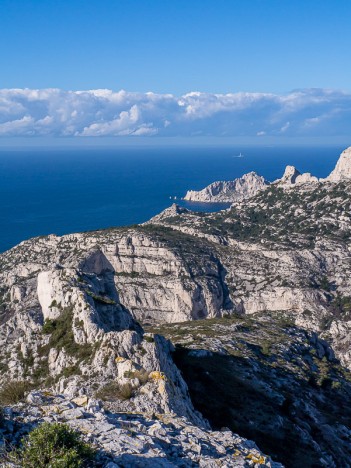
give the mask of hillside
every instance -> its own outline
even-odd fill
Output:
[[[264,186],[244,200],[236,200],[229,209],[217,213],[199,213],[174,205],[144,224],[62,236],[53,235],[31,239],[0,255],[0,405],[5,405],[4,442],[18,443],[19,436],[43,420],[40,408],[49,405],[48,417],[51,422],[67,409],[76,410],[61,417],[74,427],[76,419],[84,420],[96,413],[96,423],[83,422],[94,435],[92,438],[103,453],[101,460],[115,460],[117,466],[136,466],[140,457],[156,459],[154,466],[214,466],[219,461],[226,466],[276,466],[260,449],[285,466],[348,466],[351,417],[347,409],[350,406],[351,294],[350,236],[351,152],[349,148],[341,156],[336,168],[325,181],[299,175],[289,169],[281,181]],[[114,448],[97,436],[103,424],[112,424],[114,431],[121,428],[118,415],[130,414],[131,421],[138,421],[132,435],[125,434],[125,444]],[[28,402],[23,407],[1,401],[1,396],[8,385],[25,389],[21,398]],[[154,429],[148,429],[155,418],[166,419],[159,436],[163,441],[160,449],[154,447]],[[180,448],[174,453],[164,447],[172,442]],[[123,454],[137,455],[137,459],[123,462]],[[216,440],[216,450],[208,449],[209,440]],[[135,445],[128,437],[136,437],[145,442]],[[75,403],[76,396],[84,397],[84,403]],[[224,426],[240,434],[237,436],[223,429]],[[181,453],[188,451],[188,459],[181,460]],[[193,441],[197,449],[185,445]],[[23,430],[21,418],[28,422]]]

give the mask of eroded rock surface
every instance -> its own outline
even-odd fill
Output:
[[[226,202],[230,203],[239,202],[250,198],[266,188],[271,183],[254,172],[250,172],[239,178],[229,181],[217,181],[212,183],[203,189],[198,191],[190,190],[185,195],[184,200],[205,203]],[[272,183],[286,189],[300,185],[308,185],[312,186],[320,181],[338,182],[351,179],[351,146],[342,152],[335,168],[326,179],[319,179],[310,173],[305,173],[301,174],[294,166],[288,165],[285,170],[283,176]]]
[[[259,191],[264,189],[269,184],[265,179],[254,172],[250,172],[232,181],[218,181],[213,183],[199,191],[195,191],[191,190],[186,193],[184,200],[202,202],[231,202],[243,200],[249,198],[254,195]]]
[[[333,182],[338,182],[342,180],[347,180],[351,179],[351,147],[349,147],[343,151],[339,159],[335,168],[327,178],[328,181]]]
[[[221,431],[209,431],[190,424],[188,420],[171,414],[143,414],[132,412],[122,412],[107,410],[101,401],[87,398],[70,399],[61,395],[49,395],[36,391],[28,395],[26,403],[4,409],[8,417],[0,434],[0,444],[18,445],[22,436],[42,422],[60,422],[65,423],[82,433],[83,437],[98,450],[97,462],[99,466],[107,468],[126,467],[159,467],[164,468],[179,467],[190,468],[201,467],[212,468],[220,466],[235,467],[248,467],[256,466],[278,468],[283,465],[274,462],[260,451],[255,444],[225,429]]]
[[[194,407],[188,393],[188,387],[172,359],[173,345],[160,335],[145,332],[141,325],[172,324],[182,334],[182,328],[177,322],[207,319],[209,324],[221,317],[269,317],[278,311],[291,321],[294,339],[286,350],[286,342],[275,348],[280,360],[255,361],[249,354],[244,356],[242,381],[246,375],[258,387],[268,390],[268,400],[273,406],[279,401],[269,398],[280,391],[273,382],[277,374],[285,396],[289,384],[297,392],[306,391],[306,408],[302,403],[286,408],[295,417],[289,420],[306,438],[307,444],[317,444],[312,459],[320,455],[324,466],[338,466],[340,453],[347,453],[342,440],[350,440],[349,425],[340,414],[341,427],[322,420],[315,391],[297,381],[314,375],[316,366],[341,366],[335,359],[351,369],[351,183],[349,175],[349,150],[347,150],[330,177],[322,182],[289,167],[282,181],[268,185],[255,174],[250,176],[262,189],[250,191],[249,178],[233,185],[239,196],[229,209],[216,213],[197,213],[174,205],[141,226],[111,229],[59,237],[53,235],[29,240],[0,255],[0,385],[12,380],[26,380],[36,387],[48,388],[70,400],[78,396],[89,401],[98,393],[114,390],[117,396],[128,393],[128,399],[120,399],[115,412],[142,413],[143,418],[152,413],[172,415],[175,421],[187,421],[201,440],[207,440],[208,422]],[[213,352],[226,356],[226,343],[219,328],[214,326],[210,346],[205,336],[200,338],[207,346],[195,346],[188,358],[211,358]],[[319,393],[322,403],[327,405],[326,394],[342,408],[342,398],[332,393],[340,384],[348,402],[345,379],[341,369],[331,373],[332,390],[326,378],[327,393]],[[222,441],[223,462],[229,466],[244,466],[251,463],[239,449],[239,458],[230,464],[235,435]],[[238,345],[243,342],[242,329],[233,326],[232,349],[239,352]],[[295,365],[295,360],[307,372],[279,379]],[[312,428],[330,442],[319,443],[311,432]],[[251,339],[248,348],[256,354],[263,353]],[[269,431],[280,431],[279,419],[274,419]],[[169,452],[165,448],[159,463],[168,463]],[[312,346],[319,360],[315,362],[307,346]],[[82,412],[70,406],[72,419]],[[211,457],[206,459],[203,466],[215,466]],[[330,449],[331,442],[341,447],[341,452]],[[303,426],[301,413],[312,420]],[[249,420],[241,422],[246,429],[251,425]],[[186,338],[192,343],[194,338],[186,332]],[[240,372],[234,365],[232,372]]]

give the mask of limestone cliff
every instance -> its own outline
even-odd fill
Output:
[[[242,201],[251,197],[267,187],[270,183],[253,171],[239,178],[229,181],[218,181],[212,183],[200,191],[189,190],[185,195],[184,200],[204,203],[227,202],[229,203]],[[288,165],[285,170],[283,176],[272,183],[277,185],[285,189],[301,185],[313,185],[319,182],[337,182],[347,179],[351,179],[351,146],[342,152],[335,168],[327,178],[323,179],[319,179],[310,173],[305,173],[301,174],[294,166]]]
[[[307,184],[314,183],[318,182],[318,177],[313,176],[309,173],[304,173],[302,174],[293,166],[288,165],[286,168],[282,177],[274,182],[272,182],[276,184],[283,187],[283,188],[292,187],[296,185],[303,184]]]
[[[334,182],[338,182],[342,180],[347,180],[351,179],[351,147],[349,147],[342,152],[334,170],[331,173],[326,179],[327,181]]]
[[[230,202],[243,200],[251,197],[264,188],[268,184],[265,179],[254,172],[249,173],[244,175],[243,176],[232,181],[221,181],[215,182],[199,191],[189,190],[186,194],[183,200],[203,202]]]

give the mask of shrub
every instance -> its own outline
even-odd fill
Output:
[[[0,404],[6,405],[15,404],[24,399],[26,392],[30,390],[31,386],[29,382],[23,381],[9,381],[2,386],[0,390]]]
[[[55,321],[54,321],[50,319],[46,319],[42,328],[42,333],[45,334],[52,334],[55,329]]]
[[[93,466],[93,462],[95,454],[95,450],[90,446],[81,440],[80,434],[72,429],[67,424],[53,423],[43,423],[32,431],[24,440],[21,448],[12,457],[15,464],[28,468],[75,468]]]
[[[155,342],[154,337],[150,336],[144,335],[144,340],[149,343],[153,343]]]
[[[99,389],[96,395],[100,399],[109,401],[122,400],[128,400],[134,396],[134,388],[130,383],[120,384],[114,381],[111,381]]]
[[[66,353],[81,360],[86,360],[90,358],[92,353],[92,346],[89,344],[79,344],[75,342],[74,335],[72,328],[73,316],[73,312],[72,307],[68,307],[63,310],[58,318],[54,320],[46,320],[42,329],[42,333],[51,335],[47,346],[42,349],[43,353],[47,352],[51,348],[55,348],[59,350],[63,348],[65,349]]]

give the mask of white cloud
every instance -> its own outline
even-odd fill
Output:
[[[289,121],[287,122],[281,127],[280,132],[284,133],[285,132],[289,129],[290,125],[290,122]]]
[[[264,93],[240,93],[218,94],[191,92],[178,97],[170,94],[140,93],[103,89],[83,91],[66,91],[58,89],[0,89],[0,136],[52,135],[57,136],[123,136],[132,135],[189,136],[193,135],[220,136],[251,136],[276,135],[303,136],[351,135],[351,94],[335,90],[313,89],[298,90],[284,95]]]

